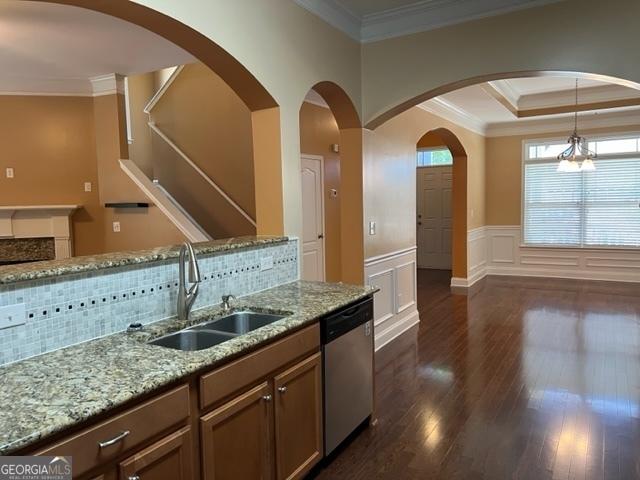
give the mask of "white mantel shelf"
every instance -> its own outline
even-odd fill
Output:
[[[79,209],[82,205],[30,205],[26,206],[0,206],[0,239],[5,238],[16,239],[54,237],[56,259],[69,258],[73,251],[71,217],[75,211]]]

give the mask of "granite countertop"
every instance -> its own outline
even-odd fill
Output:
[[[20,361],[0,368],[0,455],[6,455],[30,445],[50,435],[88,420],[95,416],[203,369],[212,367],[302,326],[312,323],[325,314],[374,293],[375,288],[341,284],[298,281],[243,297],[233,304],[235,310],[246,308],[261,311],[291,313],[283,319],[205,350],[187,352],[146,344],[148,340],[224,314],[219,307],[209,307],[193,312],[190,322],[167,319],[147,325],[143,331],[132,333],[122,332]]]
[[[61,259],[4,266],[0,266],[0,285],[45,278],[68,274],[74,274],[91,271],[175,258],[179,256],[180,245],[172,245],[152,249],[135,251],[126,251]],[[197,243],[193,245],[197,255],[204,255],[251,247],[287,242],[289,237],[275,236],[243,236]]]

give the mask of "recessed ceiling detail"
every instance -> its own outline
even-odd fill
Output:
[[[365,43],[434,29],[481,18],[503,14],[512,11],[558,2],[564,0],[424,0],[420,1],[402,0],[294,0],[300,5],[356,40]]]
[[[566,76],[558,77],[549,76],[495,81],[463,88],[437,97],[421,104],[421,108],[478,133],[489,136],[513,135],[550,132],[569,128],[575,109],[575,92],[572,88],[576,78]],[[580,80],[580,102],[578,106],[582,124],[585,129],[606,126],[623,126],[640,123],[640,90],[599,80],[586,80]]]

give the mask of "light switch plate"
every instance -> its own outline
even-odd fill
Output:
[[[0,329],[9,328],[25,324],[26,322],[26,311],[24,302],[19,304],[10,305],[8,306],[0,307]]]
[[[14,178],[14,169],[10,167],[7,167],[6,170],[6,178]]]
[[[92,190],[92,186],[91,182],[85,182],[84,185],[84,191],[87,192],[91,192]]]
[[[269,270],[273,268],[273,258],[272,256],[268,256],[266,257],[262,257],[260,261],[261,269],[261,271]]]
[[[121,229],[120,222],[116,221],[117,222],[113,222],[112,227],[113,225],[113,232],[117,233],[121,231]]]
[[[370,221],[369,224],[369,235],[375,235],[376,233],[376,222],[374,221]]]

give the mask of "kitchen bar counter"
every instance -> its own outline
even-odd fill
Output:
[[[149,340],[213,318],[225,315],[219,307],[210,307],[193,312],[189,323],[170,319],[147,325],[142,332],[119,333],[27,359],[0,368],[0,455],[6,455],[25,448],[53,434],[90,420],[94,417],[191,375],[218,366],[302,327],[311,324],[326,314],[374,293],[375,288],[340,284],[298,281],[243,297],[233,304],[235,310],[247,309],[291,313],[283,319],[205,350],[187,352],[146,344]]]

